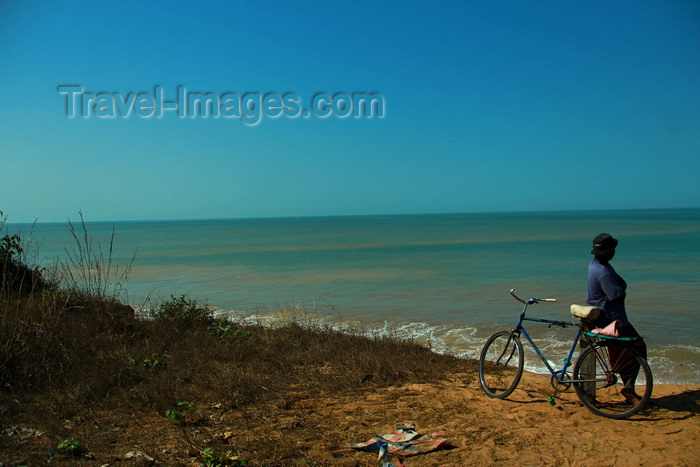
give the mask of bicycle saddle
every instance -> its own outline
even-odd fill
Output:
[[[595,320],[598,316],[601,310],[598,308],[593,306],[572,304],[570,307],[571,315],[573,317],[585,320]]]

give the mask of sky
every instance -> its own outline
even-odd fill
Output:
[[[87,220],[142,220],[467,212],[700,207],[700,2],[689,0],[620,1],[382,2],[366,2],[129,2],[0,2],[0,207],[9,222],[61,222],[83,213]],[[213,95],[208,115],[177,100],[180,91]],[[377,104],[369,114],[362,105],[344,106],[361,94],[374,96]]]

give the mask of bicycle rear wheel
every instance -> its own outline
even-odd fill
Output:
[[[520,340],[509,331],[501,331],[491,336],[486,342],[482,350],[479,361],[479,376],[481,387],[490,398],[505,398],[515,390],[522,376],[524,360],[523,350]]]
[[[646,361],[628,343],[608,342],[603,342],[587,348],[576,361],[573,371],[574,387],[577,394],[584,405],[595,414],[612,419],[625,419],[640,411],[648,402],[651,396],[653,384],[652,373]]]

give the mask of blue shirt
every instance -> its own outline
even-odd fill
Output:
[[[589,264],[588,275],[588,286],[587,305],[598,307],[602,312],[596,321],[596,326],[603,327],[618,319],[624,327],[629,324],[626,313],[625,306],[625,301],[627,284],[616,272],[610,264],[602,264],[594,260]]]

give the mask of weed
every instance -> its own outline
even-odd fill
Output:
[[[172,409],[168,409],[165,413],[165,417],[169,420],[177,421],[181,421],[184,417],[181,413],[177,411]]]
[[[150,358],[142,358],[140,359],[130,358],[130,362],[134,365],[139,366],[146,368],[163,368],[167,365],[166,358],[171,356],[166,352],[161,355],[156,354],[152,354]]]
[[[234,330],[232,325],[219,320],[212,325],[208,327],[208,330],[212,331],[218,335],[222,340],[228,337],[232,334]]]
[[[241,459],[239,455],[229,451],[222,455],[218,455],[213,448],[209,447],[202,450],[202,454],[203,464],[208,467],[221,467],[228,466],[241,467],[249,465],[248,461]]]
[[[213,332],[218,335],[221,339],[225,339],[230,337],[239,338],[246,338],[250,336],[250,330],[243,330],[237,327],[232,323],[220,320],[217,320],[214,324],[208,327],[208,330]]]
[[[68,438],[63,441],[57,446],[56,450],[61,453],[77,457],[83,455],[87,453],[87,449],[85,445],[80,440],[73,438]]]
[[[184,421],[186,417],[189,413],[195,412],[201,415],[202,414],[201,409],[197,406],[195,402],[185,401],[178,401],[178,409],[170,409],[165,411],[165,417],[170,420],[177,421]]]

